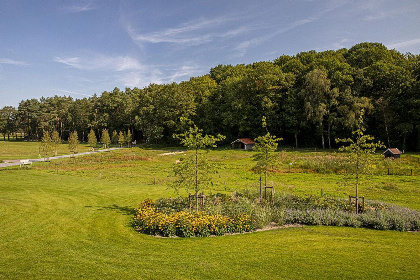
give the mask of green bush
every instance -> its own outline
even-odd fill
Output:
[[[204,207],[201,212],[190,212],[187,198],[166,199],[162,198],[154,202],[146,199],[136,211],[134,226],[138,231],[153,235],[191,237],[198,236],[221,235],[226,233],[245,232],[264,227],[273,223],[277,225],[294,224],[336,226],[361,227],[383,230],[410,231],[418,231],[420,227],[420,212],[406,208],[386,204],[378,202],[365,201],[365,211],[358,215],[349,211],[349,206],[347,200],[330,197],[318,197],[312,196],[304,197],[289,195],[274,198],[274,202],[260,201],[259,196],[254,196],[250,193],[235,193],[230,196],[217,194],[207,197]]]

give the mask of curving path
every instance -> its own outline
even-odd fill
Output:
[[[75,154],[75,156],[79,156],[84,155],[96,153],[109,151],[112,150],[123,149],[121,148],[110,148],[108,149],[103,149],[94,151],[79,153]],[[0,163],[0,168],[12,166],[18,166],[20,165],[20,161],[21,159],[17,160],[10,160],[9,162],[5,163]],[[51,160],[63,158],[68,158],[72,156],[73,155],[61,155],[59,156],[54,156],[49,158],[49,160]],[[33,163],[36,162],[44,162],[45,160],[45,158],[40,158],[36,159],[29,159],[29,161]]]

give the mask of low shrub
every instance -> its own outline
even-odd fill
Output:
[[[162,198],[154,202],[150,200],[144,200],[136,211],[133,225],[140,232],[154,235],[187,237],[217,235],[222,235],[227,233],[246,232],[265,227],[273,223],[277,225],[294,224],[336,226],[361,227],[383,230],[410,231],[420,231],[420,212],[406,208],[377,202],[365,201],[364,212],[357,214],[350,212],[347,200],[330,197],[302,197],[290,195],[275,198],[272,203],[245,194],[235,193],[230,196],[211,195],[206,198],[206,202],[203,209],[198,212],[190,212],[187,198],[166,199]]]
[[[205,236],[216,235],[222,235],[228,233],[235,233],[248,232],[255,229],[249,216],[245,214],[240,214],[229,217],[218,214],[209,214],[203,211],[197,212],[191,212],[183,210],[168,214],[167,208],[163,207],[167,213],[161,212],[151,200],[144,200],[136,211],[136,214],[132,225],[140,232],[153,235],[158,235],[168,237],[176,236],[185,237]],[[166,205],[161,201],[159,201],[159,206]]]

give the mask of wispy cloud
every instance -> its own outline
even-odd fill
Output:
[[[77,92],[65,90],[56,90],[59,92],[65,93],[69,94],[80,95],[88,97],[93,96],[91,95],[85,94]]]
[[[230,30],[217,30],[218,28],[231,19],[226,17],[218,17],[220,18],[208,19],[201,19],[184,23],[175,28],[169,28],[149,33],[137,33],[131,25],[127,25],[126,29],[132,40],[141,43],[172,43],[184,45],[197,45],[211,42],[214,38],[218,38],[232,36],[236,36],[241,33],[246,32],[247,28],[244,26],[237,27]]]
[[[235,49],[235,56],[239,57],[243,57],[245,55],[249,48],[254,47],[252,46],[263,44],[263,43],[268,41],[274,37],[292,30],[300,26],[308,24],[313,22],[319,19],[319,17],[316,17],[312,16],[294,22],[284,27],[274,31],[265,35],[253,38],[249,40],[243,41],[236,46]]]
[[[67,6],[63,8],[64,12],[69,13],[76,13],[85,12],[96,9],[92,1],[83,1],[82,3],[73,5],[71,6]]]
[[[64,64],[77,69],[86,70],[97,70],[120,71],[137,70],[142,68],[142,66],[137,59],[127,56],[118,56],[114,57],[110,56],[98,55],[95,54],[90,56],[86,55],[82,57],[79,56],[55,57],[53,61]]]
[[[411,40],[403,41],[396,43],[388,44],[388,47],[392,49],[396,49],[403,48],[415,45],[420,44],[420,38],[416,38]]]
[[[24,61],[20,61],[7,58],[0,58],[0,64],[6,64],[18,66],[29,66],[29,63],[28,63]]]
[[[169,65],[148,65],[143,69],[135,71],[131,71],[119,74],[118,80],[126,86],[131,87],[142,87],[146,86],[151,83],[162,84],[170,83],[175,82],[180,82],[188,79],[193,76],[201,75],[203,71],[199,66],[194,63],[190,62],[184,62],[181,66],[177,67],[173,67]]]
[[[342,39],[338,42],[333,43],[333,48],[335,49],[339,49],[346,48],[346,43],[350,42],[348,41],[350,40],[345,38],[343,39]]]

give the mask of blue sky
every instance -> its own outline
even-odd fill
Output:
[[[361,42],[380,42],[403,53],[420,54],[420,1],[356,0],[290,0],[214,1],[191,0],[110,1],[104,0],[92,1],[28,0],[0,0],[0,108],[9,105],[17,107],[21,100],[59,95],[81,98],[111,90],[115,87],[123,88],[144,87],[151,83],[167,83],[185,81],[190,77],[207,74],[211,68],[220,64],[239,64],[273,60],[283,54],[293,55],[299,52],[313,50],[319,51],[349,47]]]

